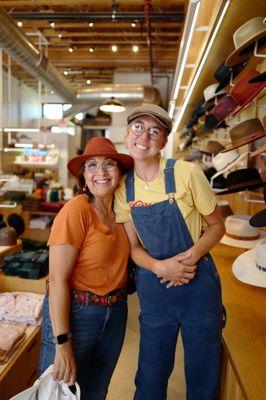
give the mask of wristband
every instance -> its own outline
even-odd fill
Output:
[[[72,338],[72,333],[65,333],[54,337],[53,338],[52,340],[54,344],[63,344]]]

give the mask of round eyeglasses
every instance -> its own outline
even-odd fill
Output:
[[[165,133],[164,130],[158,127],[153,127],[149,128],[144,124],[141,122],[135,122],[131,124],[130,127],[132,131],[135,136],[140,136],[146,132],[147,131],[151,140],[156,141],[160,139],[164,134]]]
[[[106,171],[112,171],[116,169],[117,169],[118,165],[117,161],[113,160],[108,160],[101,163],[92,160],[87,162],[84,165],[84,170],[85,168],[90,172],[95,172],[99,170],[101,168]]]

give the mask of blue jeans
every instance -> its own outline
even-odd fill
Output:
[[[127,304],[126,300],[122,300],[111,307],[95,305],[87,305],[77,301],[73,301],[71,306],[70,321],[71,326],[73,347],[77,365],[77,380],[81,389],[81,400],[105,400],[107,393],[109,384],[121,351],[125,335],[127,316]],[[43,306],[42,343],[40,366],[41,374],[50,365],[54,362],[55,354],[55,346],[52,342],[53,333],[49,313],[48,297],[46,296]]]

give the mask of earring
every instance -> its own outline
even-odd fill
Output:
[[[88,189],[87,184],[85,184],[82,189],[83,194],[84,193],[87,193]]]

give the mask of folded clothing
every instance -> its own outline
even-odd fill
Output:
[[[25,338],[26,324],[17,325],[0,323],[0,363],[2,363],[6,362],[14,351],[22,342]]]

